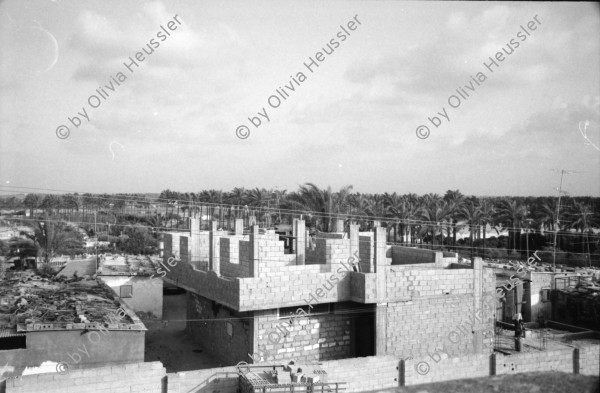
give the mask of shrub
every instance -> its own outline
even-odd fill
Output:
[[[521,259],[521,255],[518,251],[513,249],[513,251],[512,249],[509,255],[508,253],[508,258],[513,259]]]
[[[52,276],[56,275],[56,270],[52,266],[47,263],[41,263],[37,268],[37,274],[41,276],[47,275]]]

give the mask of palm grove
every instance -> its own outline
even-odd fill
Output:
[[[187,217],[214,219],[225,225],[234,219],[254,217],[257,222],[265,226],[291,222],[292,218],[302,215],[311,231],[332,232],[335,220],[342,219],[360,224],[362,230],[371,229],[374,218],[387,228],[389,241],[409,245],[417,245],[435,249],[456,250],[464,256],[478,255],[489,258],[516,258],[537,250],[553,250],[555,241],[560,260],[580,265],[600,265],[599,234],[593,232],[600,224],[600,198],[588,197],[562,197],[559,209],[557,197],[484,197],[466,196],[457,190],[448,190],[444,195],[432,194],[369,194],[354,192],[352,186],[346,186],[337,191],[308,183],[299,187],[298,191],[235,188],[228,192],[217,190],[206,190],[196,193],[165,190],[158,195],[140,194],[27,194],[22,200],[16,197],[4,198],[2,205],[3,209],[28,210],[29,217],[43,215],[78,223],[92,234],[98,227],[104,239],[120,245],[122,250],[138,253],[155,253],[159,230],[185,228]],[[467,232],[469,236],[459,239],[458,231]]]

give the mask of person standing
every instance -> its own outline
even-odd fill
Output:
[[[517,352],[521,352],[521,337],[524,337],[524,327],[522,319],[521,313],[518,313],[513,316],[513,321],[515,333],[515,349]]]

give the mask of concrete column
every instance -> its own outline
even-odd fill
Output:
[[[294,232],[296,237],[295,241],[296,261],[296,265],[304,265],[305,263],[306,245],[305,241],[305,236],[301,236],[306,233],[305,226],[305,220],[294,220]]]
[[[197,218],[190,218],[190,236],[188,248],[190,249],[189,262],[195,262],[200,260],[200,220]]]
[[[244,224],[244,220],[242,219],[236,219],[235,222],[235,234],[238,235],[243,235]]]
[[[359,225],[351,224],[350,223],[349,231],[350,249],[350,253],[349,257],[354,258],[355,258],[360,255],[359,252]]]
[[[218,222],[214,220],[211,223],[211,228],[209,234],[209,270],[213,270],[215,273],[220,274],[220,252],[218,238],[217,234]]]
[[[259,229],[258,225],[252,225],[250,232],[250,258],[251,256],[250,263],[250,277],[258,277],[259,250],[259,246],[258,242],[259,238]]]
[[[382,227],[376,227],[374,230],[374,271],[377,275],[376,281],[377,283],[377,296],[378,302],[385,302],[386,298],[386,267],[387,263],[386,256],[386,229]]]
[[[295,247],[296,240],[295,239],[298,235],[297,228],[297,223],[298,219],[296,218],[294,218],[292,224],[292,236],[294,239],[289,239],[289,252],[291,253],[295,253],[296,248]]]
[[[482,258],[478,257],[472,258],[473,276],[473,313],[472,317],[474,326],[473,325],[473,330],[475,333],[473,337],[473,343],[474,353],[483,353],[483,337],[482,332],[484,330],[484,324],[479,321],[485,310],[483,306],[483,299],[482,295],[483,291],[483,263]],[[480,312],[479,316],[475,315]]]
[[[376,355],[386,355],[387,333],[387,304],[386,300],[387,296],[386,277],[387,268],[386,253],[386,228],[378,226],[374,228],[374,271],[376,274],[377,298],[375,335],[376,337]]]
[[[344,220],[342,219],[337,219],[335,222],[335,228],[334,232],[344,232]]]
[[[387,303],[377,303],[376,308],[375,325],[375,355],[378,356],[387,355],[387,344],[386,340],[387,332]]]

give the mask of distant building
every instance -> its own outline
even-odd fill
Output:
[[[98,278],[104,282],[115,292],[117,297],[130,308],[136,312],[142,312],[147,314],[151,314],[158,319],[162,319],[163,299],[163,280],[161,275],[156,273],[159,265],[160,259],[148,256],[114,255],[105,255],[100,258],[98,273]]]

